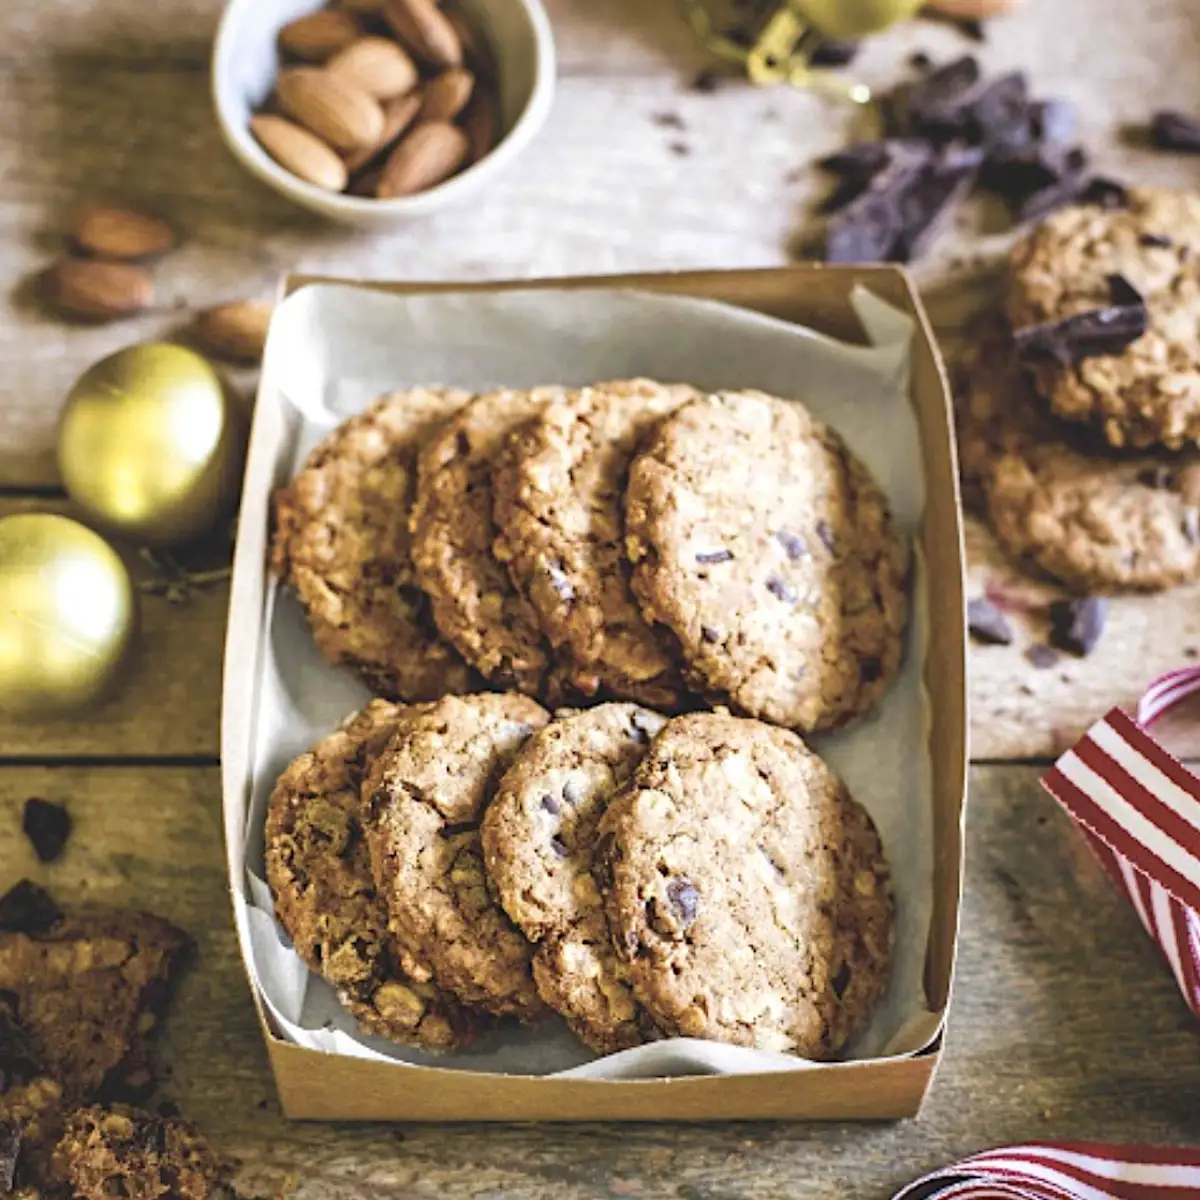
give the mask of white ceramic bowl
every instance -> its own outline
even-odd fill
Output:
[[[287,22],[324,6],[321,0],[230,0],[221,22],[215,45],[212,78],[214,102],[223,137],[234,154],[249,171],[295,203],[338,222],[366,226],[388,226],[430,213],[478,191],[515,160],[529,144],[546,120],[553,98],[556,68],[553,35],[541,0],[456,0],[463,13],[484,36],[498,62],[501,139],[492,151],[460,174],[425,192],[404,198],[378,200],[333,193],[306,183],[276,163],[249,133],[249,119],[269,95],[280,64],[277,48],[277,33]]]

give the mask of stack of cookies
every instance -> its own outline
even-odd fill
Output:
[[[752,391],[715,394],[638,379],[577,388],[502,389],[479,395],[432,387],[388,395],[329,435],[276,501],[273,564],[305,605],[317,643],[331,661],[352,667],[380,697],[286,770],[269,800],[266,861],[278,917],[306,965],[327,979],[363,1031],[437,1051],[460,1047],[502,1017],[534,1022],[556,1011],[591,1048],[607,1053],[663,1036],[693,1036],[823,1058],[837,1054],[868,1019],[887,978],[893,920],[887,869],[873,824],[798,734],[843,725],[873,706],[898,672],[906,615],[906,554],[878,485],[836,433],[797,404]]]
[[[551,714],[521,693],[483,692],[407,706],[377,699],[286,770],[270,798],[266,836],[267,871],[279,918],[304,962],[329,982],[363,1031],[432,1050],[460,1049],[502,1017],[533,1023],[557,1011],[586,1044],[604,1054],[664,1036],[696,1037],[824,1059],[834,1056],[865,1026],[888,978],[893,916],[888,870],[874,825],[829,767],[792,731],[719,712],[667,717],[628,701]]]
[[[898,671],[906,614],[906,555],[879,487],[837,434],[798,405],[753,391],[703,395],[693,388],[633,380],[576,389],[550,387],[472,395],[450,389],[415,389],[385,397],[329,435],[277,500],[272,563],[306,606],[317,644],[332,661],[353,667],[379,696],[408,703],[494,687],[515,690],[552,705],[621,699],[679,712],[710,702],[806,733],[843,724],[873,706]]]
[[[1106,204],[1069,206],[1049,217],[1016,247],[1009,262],[1005,314],[986,317],[967,356],[959,416],[963,479],[983,509],[1001,545],[1018,561],[1080,593],[1162,589],[1200,578],[1200,471],[1196,454],[1200,431],[1200,195],[1138,188],[1106,199]]]

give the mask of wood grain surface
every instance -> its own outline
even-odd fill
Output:
[[[0,720],[0,881],[32,874],[67,899],[146,905],[192,930],[200,944],[162,1037],[163,1090],[241,1161],[239,1183],[249,1195],[365,1200],[369,1197],[670,1197],[682,1200],[883,1196],[921,1171],[997,1141],[1057,1137],[1200,1142],[1200,1036],[1156,953],[1066,821],[1037,786],[1038,768],[1112,703],[1130,704],[1151,676],[1200,652],[1199,590],[1114,601],[1107,634],[1093,656],[1034,669],[1025,651],[1046,636],[1044,607],[1054,590],[1018,575],[976,521],[967,525],[972,595],[998,587],[1020,608],[1017,645],[972,650],[973,756],[961,956],[946,1060],[923,1118],[894,1126],[367,1128],[289,1125],[280,1119],[231,929],[221,851],[217,767],[220,658],[227,590],[220,584],[178,606],[144,595],[140,643],[121,693],[83,720],[18,725]],[[689,86],[704,63],[669,0],[547,0],[562,59],[559,94],[547,129],[521,164],[479,203],[376,236],[324,226],[246,177],[223,148],[210,110],[206,61],[222,0],[10,0],[0,10],[0,251],[9,288],[0,300],[0,512],[68,508],[57,487],[52,443],[60,406],[70,383],[100,355],[139,339],[181,335],[195,310],[223,300],[270,293],[283,270],[434,280],[780,263],[797,256],[826,181],[807,164],[857,131],[853,113],[815,95],[731,84],[705,95]],[[1198,185],[1200,161],[1147,151],[1136,130],[1156,107],[1200,111],[1200,7],[1192,0],[1027,0],[1016,16],[990,24],[984,46],[924,21],[894,31],[867,47],[855,71],[875,85],[901,78],[909,54],[980,52],[989,68],[1027,67],[1039,94],[1072,97],[1099,167],[1129,181]],[[152,312],[114,327],[70,326],[40,306],[36,277],[63,250],[62,231],[75,206],[102,197],[164,214],[182,234],[182,248],[155,268],[159,296]],[[935,321],[952,350],[970,312],[996,294],[995,264],[1012,235],[993,207],[968,205],[919,271]],[[21,802],[32,794],[68,802],[77,826],[64,860],[39,868],[18,831]],[[1200,757],[1200,719],[1186,713],[1165,731],[1177,752]],[[244,403],[253,395],[253,371],[231,374]],[[129,545],[122,548],[141,582],[154,575]]]

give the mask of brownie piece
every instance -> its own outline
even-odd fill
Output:
[[[67,1181],[77,1200],[110,1200],[115,1196],[133,1200],[203,1200],[225,1194],[224,1179],[227,1169],[211,1146],[193,1125],[178,1118],[163,1118],[133,1109],[89,1107],[68,1114],[63,1135],[55,1153],[56,1174]]]

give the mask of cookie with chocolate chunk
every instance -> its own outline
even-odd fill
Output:
[[[406,973],[400,962],[402,955],[388,931],[386,906],[376,887],[362,825],[361,785],[376,755],[384,749],[400,718],[413,710],[376,699],[313,749],[292,762],[278,780],[269,801],[265,835],[267,879],[274,895],[276,915],[304,963],[333,986],[340,1000],[365,1032],[434,1050],[452,1049],[471,1041],[475,1022],[456,1000],[427,980]]]
[[[589,1046],[603,1053],[619,1050],[645,1041],[647,1023],[634,998],[626,970],[612,948],[601,897],[590,871],[597,826],[609,803],[647,753],[666,718],[633,704],[611,703],[576,712],[564,712],[530,738],[505,776],[484,818],[482,836],[486,868],[505,909],[529,940],[539,944],[532,965],[539,993]]]
[[[963,383],[958,402],[960,465],[966,485],[976,494],[1001,547],[1012,557],[1078,591],[1159,590],[1200,577],[1200,461],[1172,456],[1120,456],[1095,444],[1079,426],[1053,419],[1013,355],[1010,332],[1003,319],[991,314],[973,328],[961,367]]]
[[[528,391],[499,390],[476,397],[444,427],[421,453],[416,498],[411,520],[414,562],[418,581],[430,598],[438,629],[481,674],[492,683],[538,696],[552,690],[553,655],[539,625],[536,612],[517,590],[504,567],[493,554],[494,535],[492,469],[508,438],[564,392],[549,386]]]
[[[627,965],[637,998],[664,1032],[822,1059],[832,1058],[866,1025],[887,983],[891,953],[893,913],[887,866],[875,827],[832,770],[790,731],[720,713],[687,715],[670,721],[600,822],[596,862],[616,949]]]
[[[698,393],[693,388],[638,379],[599,384],[567,394],[551,403],[513,439],[497,461],[493,479],[497,536],[494,548],[522,595],[531,603],[550,642],[568,651],[575,668],[574,685],[586,694],[597,692],[665,707],[676,706],[684,689],[676,661],[642,616],[630,588],[623,544],[623,494],[630,463],[639,443],[661,418]]]
[[[1129,282],[1144,299],[1148,312],[1147,332],[1117,352],[1031,364],[1036,389],[1057,416],[1097,429],[1113,447],[1137,450],[1161,445],[1175,450],[1200,441],[1200,346],[1195,333],[1200,314],[1200,276],[1195,268],[1200,248],[1200,194],[1136,187],[1123,207],[1075,206],[1053,213],[1012,250],[1007,311],[1014,329],[1056,321],[1109,305],[1114,276]]]
[[[306,610],[316,643],[329,661],[351,667],[380,696],[410,701],[435,699],[446,693],[468,691],[476,681],[459,655],[438,635],[426,599],[414,576],[408,519],[416,491],[417,454],[422,444],[471,397],[465,391],[418,388],[387,395],[331,432],[313,451],[294,481],[275,495],[271,560],[274,571],[292,587]]]
[[[674,633],[695,686],[742,712],[807,732],[840,725],[867,710],[881,697],[899,669],[906,616],[906,554],[879,486],[837,434],[798,404],[749,390],[694,399],[663,420],[630,469],[626,515],[627,553],[633,565],[632,585],[645,617]]]
[[[491,895],[484,870],[480,826],[498,781],[529,737],[550,719],[538,703],[520,694],[486,694],[446,698],[435,704],[419,706],[399,716],[390,742],[374,761],[362,792],[367,809],[367,835],[376,882],[388,909],[390,929],[409,956],[404,965],[419,978],[431,978],[466,1004],[532,1021],[546,1014],[531,974],[532,947]]]

